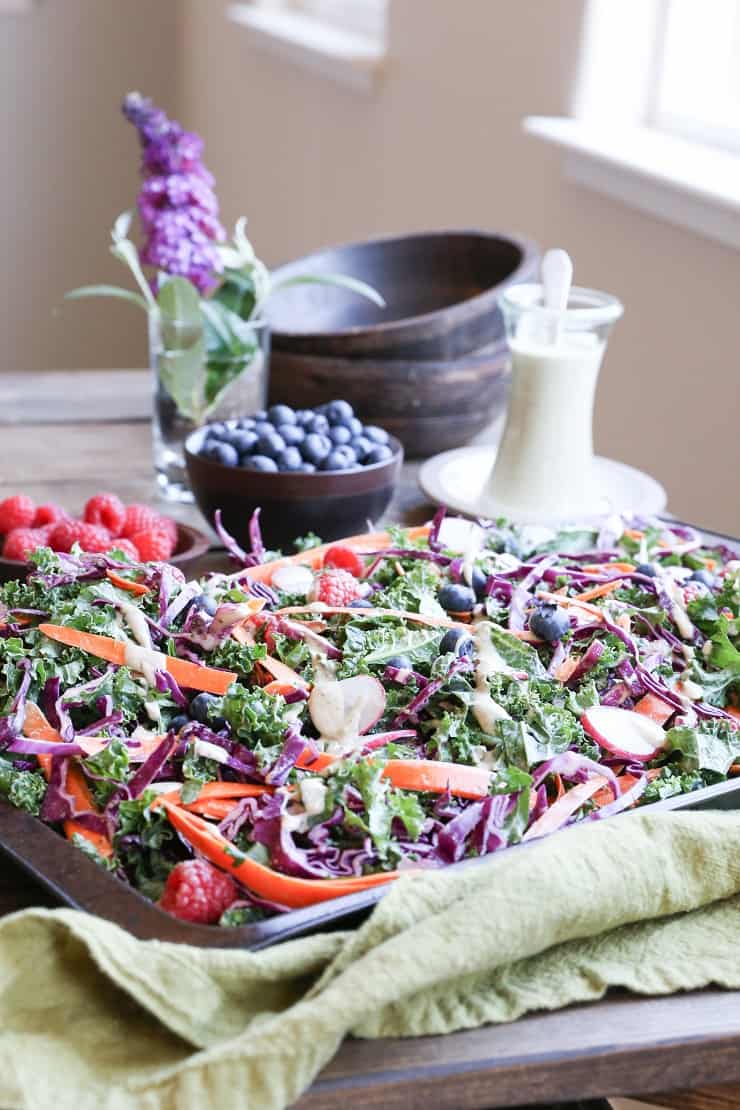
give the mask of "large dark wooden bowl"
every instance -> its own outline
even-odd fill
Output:
[[[202,557],[208,549],[211,541],[203,533],[188,525],[177,522],[178,535],[175,551],[168,561],[179,568],[187,577],[190,568],[196,560]],[[0,557],[0,582],[24,579],[31,570],[31,564],[23,561],[8,559]]]
[[[312,531],[327,541],[367,530],[368,522],[376,522],[387,509],[400,475],[404,451],[397,439],[391,439],[392,458],[384,462],[343,471],[306,473],[255,472],[238,467],[229,467],[197,454],[208,428],[202,428],[191,434],[186,442],[185,455],[190,485],[199,508],[208,521],[213,525],[216,510],[221,509],[223,524],[242,546],[249,548],[248,523],[254,509],[261,508],[260,525],[265,542],[269,548],[282,548],[289,552],[294,539]]]
[[[503,337],[503,323],[497,302],[503,290],[511,284],[533,278],[540,261],[536,245],[524,239],[476,230],[448,230],[387,237],[328,248],[308,255],[277,270],[276,277],[285,278],[300,274],[346,274],[364,280],[378,289],[387,302],[384,310],[346,290],[315,284],[293,286],[274,293],[266,309],[272,332],[272,351],[332,357],[448,361],[488,346]]]
[[[271,403],[282,402],[299,407],[310,407],[337,398],[347,399],[365,422],[380,425],[401,440],[408,456],[423,457],[460,446],[485,427],[504,408],[509,378],[509,355],[505,342],[501,341],[488,352],[462,356],[455,360],[384,360],[380,358],[355,359],[305,355],[274,350],[271,357]]]

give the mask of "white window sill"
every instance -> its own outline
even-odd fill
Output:
[[[254,45],[290,62],[355,90],[372,91],[376,84],[385,60],[385,50],[376,40],[335,26],[299,12],[254,6],[246,3],[237,3],[230,6],[227,13],[230,19],[247,30]]]
[[[564,171],[568,179],[659,218],[688,229],[728,246],[740,247],[740,156],[650,129],[618,124],[602,124],[578,119],[534,116],[525,119],[523,125],[526,132],[564,149],[566,153]]]

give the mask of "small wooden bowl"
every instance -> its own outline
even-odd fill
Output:
[[[392,458],[384,462],[342,471],[306,473],[266,473],[226,466],[197,454],[207,430],[199,429],[186,440],[185,455],[190,484],[200,510],[212,525],[216,510],[221,509],[224,526],[242,546],[249,547],[248,524],[254,510],[261,507],[260,524],[266,545],[271,548],[288,548],[294,539],[312,531],[327,541],[363,531],[382,516],[391,501],[401,470],[404,449],[398,440],[391,437]]]
[[[535,243],[517,237],[478,230],[443,230],[380,238],[323,249],[277,269],[276,278],[282,279],[301,274],[347,274],[373,285],[385,298],[386,308],[380,308],[363,298],[341,288],[311,284],[296,285],[276,292],[266,307],[273,351],[336,358],[369,358],[377,360],[436,360],[449,362],[501,340],[505,332],[498,301],[505,288],[514,283],[532,279],[539,265],[539,251]]]
[[[209,548],[211,542],[207,536],[191,526],[177,522],[178,535],[175,551],[168,561],[180,569],[187,575],[187,569],[191,563],[203,556]],[[4,582],[17,579],[24,579],[31,570],[31,564],[23,561],[8,559],[0,557],[0,581]]]

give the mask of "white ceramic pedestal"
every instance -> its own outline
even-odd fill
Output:
[[[421,467],[418,480],[423,491],[433,502],[446,505],[450,509],[468,516],[482,516],[478,499],[491,471],[497,448],[491,445],[465,447],[443,453],[428,459]],[[626,464],[596,455],[594,462],[598,484],[606,492],[600,514],[625,511],[649,515],[662,512],[666,508],[667,498],[665,489],[652,477]],[[557,523],[560,518],[540,515],[535,523]]]

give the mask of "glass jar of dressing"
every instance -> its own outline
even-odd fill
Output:
[[[563,312],[543,307],[543,287],[537,283],[512,286],[500,298],[512,360],[511,393],[506,423],[493,467],[481,496],[480,511],[491,517],[502,515],[523,522],[585,517],[604,512],[604,491],[599,488],[594,465],[592,431],[594,398],[597,380],[611,327],[624,311],[620,301],[607,294],[579,287],[571,288]]]

